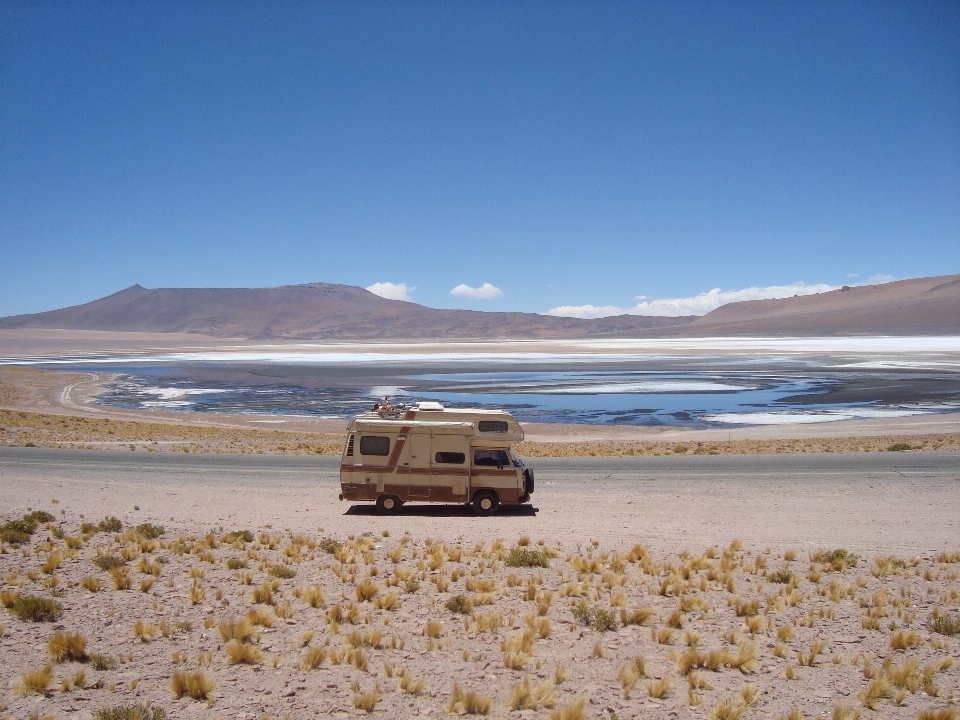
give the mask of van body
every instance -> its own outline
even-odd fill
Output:
[[[374,501],[381,512],[395,512],[405,501],[472,504],[478,514],[487,515],[495,513],[500,505],[517,505],[528,502],[534,489],[534,476],[514,452],[512,444],[523,439],[523,431],[518,422],[506,411],[479,409],[447,409],[438,403],[423,403],[409,407],[379,409],[356,416],[350,421],[340,467],[341,500]]]

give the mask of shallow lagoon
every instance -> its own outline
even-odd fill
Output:
[[[0,362],[117,374],[119,378],[107,386],[97,402],[118,407],[222,413],[275,414],[350,417],[387,395],[395,401],[437,400],[449,406],[503,407],[523,421],[719,427],[912,415],[960,411],[960,338],[707,338],[703,339],[466,344],[417,344],[264,346],[151,354],[103,354],[83,357],[7,358]]]

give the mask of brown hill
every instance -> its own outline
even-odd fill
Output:
[[[762,300],[727,304],[701,317],[668,318],[625,315],[589,320],[531,314],[432,309],[414,303],[385,299],[358,287],[322,283],[255,289],[146,289],[137,285],[90,303],[43,313],[0,318],[0,329],[45,329],[111,331],[146,333],[187,333],[261,341],[376,340],[541,339],[660,337],[726,335],[935,335],[960,334],[960,274],[900,281],[777,300]]]
[[[760,300],[726,304],[683,327],[681,335],[836,335],[840,334],[889,335],[960,335],[960,274],[898,281],[876,285],[853,287],[812,295],[782,299]]]
[[[211,289],[148,289],[136,285],[99,300],[59,310],[0,319],[0,328],[29,328],[116,331],[148,333],[188,333],[255,340],[326,340],[465,339],[631,337],[653,328],[678,326],[693,321],[693,317],[674,318],[622,316],[593,320],[553,317],[527,313],[507,313],[433,309],[409,302],[385,299],[358,287],[321,283],[254,289],[217,288]]]

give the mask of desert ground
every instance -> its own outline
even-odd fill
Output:
[[[960,628],[960,520],[956,500],[960,456],[950,453],[559,459],[539,461],[534,507],[481,519],[457,508],[407,506],[395,517],[338,502],[335,458],[185,454],[7,448],[0,450],[0,503],[4,535],[0,595],[7,610],[0,646],[6,680],[5,713],[10,717],[126,717],[118,709],[147,705],[167,717],[454,716],[576,718],[955,717],[960,687],[956,636]]]

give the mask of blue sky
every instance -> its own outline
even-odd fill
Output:
[[[679,312],[702,307],[696,296],[719,287],[733,298],[749,288],[815,286],[960,272],[960,2],[333,3],[20,3],[0,3],[0,315],[40,311],[91,300],[128,286],[265,286],[322,281],[355,285],[406,284],[411,299],[431,306],[543,312],[566,306],[570,313]]]

